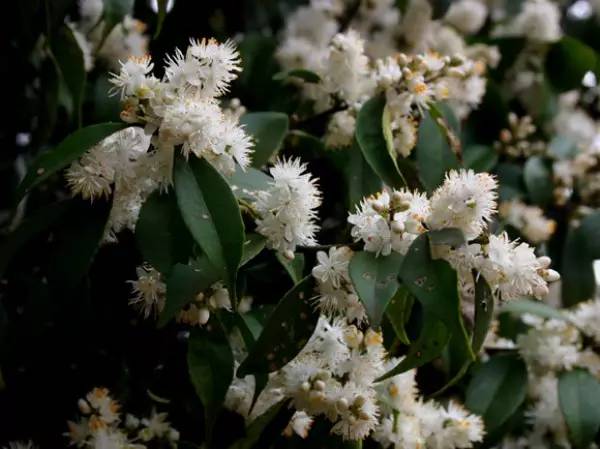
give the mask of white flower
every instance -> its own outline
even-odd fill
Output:
[[[569,315],[573,323],[586,335],[593,338],[598,343],[600,343],[600,327],[598,324],[600,321],[600,301],[597,299],[590,301],[579,303],[573,311]]]
[[[471,170],[463,170],[458,171],[453,170],[448,173],[443,184],[435,190],[431,198],[431,214],[426,221],[430,229],[459,228],[469,240],[477,237],[485,228],[496,210],[496,193],[497,183],[494,177],[486,173],[476,173]]]
[[[348,265],[353,253],[351,249],[342,245],[341,247],[333,247],[329,249],[329,255],[323,251],[317,251],[317,257],[318,263],[312,270],[312,275],[322,283],[331,282],[332,285],[337,288],[343,280],[349,281],[348,270]]]
[[[462,32],[466,34],[475,34],[483,25],[487,17],[488,10],[486,5],[484,2],[476,0],[461,0],[451,4],[450,8],[446,14],[444,20],[456,27]]]
[[[529,242],[536,244],[549,240],[556,228],[556,221],[548,219],[543,215],[543,210],[536,206],[529,206],[515,199],[509,202],[504,202],[500,204],[499,210],[500,216],[504,218],[508,223],[518,229]]]
[[[308,436],[308,432],[313,424],[314,419],[303,411],[296,411],[290,420],[288,427],[290,429],[299,436],[304,439]]]
[[[446,409],[443,410],[444,422],[444,427],[441,433],[435,435],[438,449],[469,448],[473,447],[473,443],[483,441],[484,432],[483,421],[479,416],[471,414],[463,407],[454,401],[450,401]]]
[[[170,424],[167,420],[167,413],[156,413],[156,410],[153,409],[150,417],[141,419],[141,423],[144,427],[140,432],[141,435],[143,435],[143,440],[148,441],[153,438],[160,438],[166,436],[171,429]]]
[[[556,41],[561,37],[562,33],[560,25],[561,15],[559,7],[557,4],[549,0],[527,0],[523,5],[518,15],[508,23],[497,27],[493,34],[497,36],[523,36],[533,41],[546,42],[552,42]]]
[[[136,267],[137,280],[128,281],[132,286],[134,297],[129,300],[129,303],[137,308],[147,320],[151,315],[155,317],[161,312],[164,307],[166,296],[166,284],[162,281],[162,277],[160,273],[152,267],[148,266]]]
[[[119,69],[120,61],[124,61],[131,57],[142,58],[148,53],[149,36],[143,33],[146,31],[146,24],[138,20],[126,15],[121,23],[117,24],[106,38],[99,50],[98,57],[105,61],[112,69]],[[95,46],[100,45],[101,33],[94,33],[93,36],[97,42],[95,42]]]
[[[147,98],[153,95],[153,90],[159,81],[156,78],[150,75],[154,67],[152,62],[150,56],[145,56],[141,57],[131,57],[125,62],[120,62],[121,68],[119,74],[112,74],[110,81],[114,86],[115,91],[120,92],[121,99],[130,96],[137,96],[141,98]]]
[[[327,147],[334,148],[347,147],[351,145],[354,137],[356,118],[354,113],[350,108],[342,111],[337,112],[332,115],[327,127],[327,132],[325,138],[325,143]]]
[[[254,205],[260,217],[256,219],[257,231],[267,238],[268,247],[284,253],[292,254],[298,245],[310,246],[316,244],[315,235],[319,228],[315,222],[316,216],[316,208],[321,204],[321,197],[316,185],[316,181],[306,170],[306,165],[301,163],[300,159],[278,160],[270,170],[273,180],[267,190],[258,192]]]

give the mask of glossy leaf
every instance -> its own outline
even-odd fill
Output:
[[[410,317],[414,302],[414,298],[409,294],[406,288],[401,285],[396,292],[396,293],[389,302],[385,311],[385,314],[392,326],[398,339],[403,343],[407,345],[411,343],[406,331],[405,327]]]
[[[173,265],[179,262],[186,263],[192,243],[191,237],[184,224],[178,209],[174,192],[162,193],[157,190],[149,196],[142,206],[136,226],[135,233],[137,242],[144,260],[164,274],[168,273]]]
[[[430,231],[428,234],[431,245],[442,245],[449,246],[453,248],[457,248],[465,244],[466,240],[463,233],[460,229],[454,228],[445,228],[440,230]]]
[[[463,152],[463,160],[465,167],[472,169],[476,172],[489,172],[494,168],[498,160],[498,153],[492,147],[484,145],[468,145]]]
[[[586,370],[580,368],[576,368],[571,371],[564,372],[560,375],[558,385],[558,392],[560,408],[568,428],[570,440],[576,448],[586,448],[594,439],[600,428],[600,395],[600,381]]]
[[[554,87],[560,92],[570,90],[581,86],[582,80],[587,71],[594,71],[597,56],[593,49],[588,46],[577,39],[569,36],[563,36],[560,40],[551,46],[546,56],[546,75]]]
[[[279,253],[277,253],[276,256],[278,260],[288,273],[294,284],[298,283],[302,280],[303,276],[304,269],[305,263],[305,258],[303,254],[299,253],[295,255],[294,259],[290,261],[283,256]]]
[[[485,422],[486,430],[490,432],[504,424],[525,400],[527,388],[527,369],[524,362],[515,354],[493,356],[476,371],[467,388],[465,405],[469,410],[482,416]]]
[[[220,274],[225,281],[232,297],[236,298],[236,286],[237,272],[242,256],[242,251],[244,240],[244,227],[237,201],[234,196],[227,182],[211,164],[204,159],[191,158],[188,164],[182,159],[177,159],[175,167],[175,190],[180,211],[184,221],[193,237],[206,255],[213,266]]]
[[[118,131],[123,129],[129,125],[122,123],[101,123],[103,124],[92,125],[78,130],[67,137],[59,144],[54,148],[40,155],[33,163],[17,190],[16,199],[19,200],[32,189],[58,171],[64,168],[84,154],[90,148],[105,138]]]
[[[227,179],[229,183],[232,191],[237,198],[247,201],[253,201],[255,198],[255,192],[267,189],[273,180],[273,178],[259,170],[252,168],[247,168],[243,171],[240,166],[236,166],[236,170],[232,176]]]
[[[529,158],[525,164],[523,176],[529,197],[535,203],[541,206],[545,206],[551,203],[553,199],[554,184],[552,178],[552,172],[550,164],[539,156],[534,156]]]
[[[423,324],[419,336],[410,346],[407,353],[398,365],[376,381],[382,381],[386,379],[421,366],[439,357],[443,350],[447,345],[450,339],[450,332],[444,322],[425,309],[422,320]]]
[[[288,401],[282,400],[272,406],[260,416],[253,420],[247,428],[245,437],[237,441],[228,448],[231,449],[250,449],[263,447],[273,441],[274,437],[280,435],[283,430],[288,424],[291,417],[294,412],[292,407],[289,407]],[[263,439],[265,444],[261,445]]]
[[[313,295],[314,280],[312,276],[308,276],[286,293],[270,316],[265,324],[262,332],[252,350],[238,368],[237,373],[238,377],[261,372],[271,372],[279,369],[295,357],[307,342],[315,328],[318,317],[318,313],[310,302]]]
[[[343,160],[343,169],[346,175],[347,184],[348,202],[350,209],[359,204],[362,199],[381,190],[382,183],[365,159],[355,138],[351,147],[348,151],[348,158]]]
[[[234,360],[230,345],[218,319],[214,314],[205,329],[194,329],[191,333],[188,345],[187,361],[190,379],[204,407],[204,418],[207,437],[207,441],[211,441],[212,428],[223,403],[228,389],[233,379],[233,372]]]
[[[417,145],[415,149],[418,173],[423,186],[430,192],[440,185],[443,181],[447,171],[458,168],[459,164],[457,157],[450,146],[446,137],[440,127],[437,123],[432,111],[427,111],[419,126]]]
[[[385,105],[385,98],[382,96],[377,96],[365,102],[358,114],[356,129],[356,138],[363,155],[366,161],[377,175],[387,184],[393,187],[401,187],[407,185],[398,168],[395,155],[390,155],[383,130],[383,116]]]
[[[156,29],[154,35],[154,39],[158,38],[161,32],[167,12],[167,5],[170,0],[156,0],[158,9],[157,14],[157,18]]]
[[[472,349],[474,354],[478,354],[481,349],[488,334],[489,328],[494,316],[494,304],[495,300],[490,287],[484,277],[476,272],[474,272],[473,277],[475,280],[475,305],[474,322],[472,340]]]
[[[371,326],[375,327],[379,327],[384,313],[388,304],[398,289],[399,285],[397,278],[404,257],[398,253],[394,252],[387,256],[376,256],[374,252],[360,251],[353,254],[348,267],[349,274],[356,291],[367,313]]]
[[[158,324],[159,328],[165,326],[169,321],[175,317],[177,313],[194,300],[197,294],[207,289],[219,279],[219,274],[204,255],[198,259],[191,265],[178,263],[171,269],[166,281],[167,291],[165,305],[159,317]]]
[[[240,263],[240,267],[246,264],[260,253],[264,249],[266,241],[265,237],[259,234],[255,233],[247,233],[245,239],[243,246],[242,257]]]
[[[507,302],[500,310],[501,313],[510,313],[515,315],[519,315],[529,314],[538,316],[547,319],[564,320],[568,318],[559,310],[549,305],[537,300],[524,299],[517,299]]]
[[[246,133],[253,137],[254,144],[252,156],[252,167],[259,168],[266,164],[272,156],[276,154],[281,147],[289,126],[289,122],[287,114],[276,112],[253,112],[244,114],[240,119],[240,124],[244,126]]]

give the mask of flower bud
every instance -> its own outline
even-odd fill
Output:
[[[561,276],[558,272],[552,269],[545,270],[544,277],[547,282],[554,282],[559,280]]]
[[[336,405],[337,409],[341,412],[348,410],[349,406],[348,402],[346,398],[340,398],[336,401]]]
[[[391,228],[394,233],[400,234],[405,231],[405,227],[403,223],[398,221],[393,221],[391,224]]]
[[[373,201],[371,205],[373,209],[377,212],[381,213],[385,211],[385,206],[379,201]]]
[[[293,251],[289,250],[285,250],[287,251],[284,251],[283,255],[286,259],[290,261],[294,260],[295,256]]]
[[[547,256],[542,256],[537,258],[537,260],[541,267],[542,268],[547,268],[550,266],[551,262],[551,258]]]
[[[318,391],[324,391],[326,384],[322,380],[318,380],[314,382],[314,389]]]
[[[91,413],[91,409],[87,401],[83,399],[79,399],[78,403],[78,407],[81,413],[85,415]]]
[[[207,323],[209,321],[210,317],[210,313],[209,309],[202,307],[204,308],[199,309],[198,314],[198,320],[199,324],[203,325]]]
[[[302,391],[307,392],[311,389],[311,386],[309,382],[306,381],[302,383],[301,386]]]

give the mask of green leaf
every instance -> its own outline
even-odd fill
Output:
[[[587,300],[593,297],[596,287],[593,268],[593,260],[600,258],[600,212],[595,212],[582,219],[579,227],[575,228],[571,227],[568,231],[564,246],[561,267],[561,287],[563,303],[567,306],[573,305],[578,302]]]
[[[401,285],[398,289],[396,293],[389,302],[385,311],[385,313],[393,328],[398,339],[403,343],[407,345],[411,343],[406,331],[405,327],[410,317],[412,308],[414,303],[414,299],[408,292],[408,290]]]
[[[187,358],[190,379],[204,407],[204,417],[207,437],[206,441],[211,442],[212,428],[223,403],[228,389],[233,379],[233,371],[234,361],[232,351],[221,324],[214,314],[205,329],[193,329],[189,338]]]
[[[305,258],[303,254],[295,254],[294,259],[290,261],[283,256],[279,253],[275,253],[278,260],[288,273],[294,284],[298,284],[302,280],[303,276],[304,269],[305,263]]]
[[[484,277],[476,272],[474,272],[473,277],[475,280],[475,307],[474,322],[472,340],[472,348],[474,354],[478,354],[482,347],[487,336],[490,325],[494,315],[494,302],[495,300],[490,287]]]
[[[197,294],[207,289],[212,285],[219,280],[219,275],[204,255],[193,262],[193,266],[179,263],[173,266],[167,278],[166,284],[167,288],[167,293],[165,305],[159,317],[157,325],[159,328],[163,327],[172,319],[177,315],[177,313],[194,300]]]
[[[597,379],[586,370],[575,367],[572,371],[564,372],[560,375],[558,385],[558,394],[560,407],[569,431],[570,440],[576,448],[586,448],[594,439],[600,427],[600,409],[597,404],[600,404],[600,384]]]
[[[579,151],[576,144],[572,138],[562,135],[555,135],[549,143],[548,146],[548,154],[558,159],[569,159],[574,158],[578,151]]]
[[[126,15],[132,15],[134,3],[134,0],[103,0],[104,7],[103,8],[103,21],[104,23],[102,40],[99,48],[101,48],[106,39],[114,28],[123,21]]]
[[[529,197],[535,203],[543,207],[551,203],[553,199],[553,192],[554,186],[552,178],[552,169],[549,161],[545,161],[541,156],[534,156],[529,158],[525,164],[523,176]]]
[[[240,124],[244,126],[246,132],[253,137],[254,143],[254,151],[252,155],[252,167],[259,168],[267,164],[270,158],[280,149],[289,127],[289,122],[287,114],[276,112],[254,112],[244,114],[240,119]]]
[[[157,0],[158,11],[157,12],[157,17],[156,30],[153,37],[155,39],[157,39],[161,33],[165,18],[166,18],[168,0]]]
[[[429,237],[426,232],[415,239],[404,259],[400,272],[400,277],[409,291],[422,305],[426,312],[445,324],[451,335],[451,343],[461,362],[467,364],[474,360],[474,356],[468,336],[461,315],[456,273],[446,261],[431,259]],[[459,380],[454,377],[453,381]]]
[[[449,246],[453,248],[457,248],[465,244],[466,240],[461,230],[457,228],[445,228],[440,230],[430,231],[429,234],[429,240],[432,245],[444,245]]]
[[[465,405],[469,410],[482,416],[487,431],[490,432],[499,427],[507,421],[525,400],[527,388],[527,369],[523,361],[515,354],[503,354],[492,357],[476,371],[467,388]]]
[[[343,169],[346,176],[348,196],[348,203],[351,208],[359,204],[364,197],[371,195],[381,190],[382,185],[380,180],[366,161],[361,151],[356,139],[354,139],[352,145],[347,154],[349,158],[344,160]]]
[[[144,260],[162,273],[167,274],[176,262],[186,263],[189,256],[189,250],[192,245],[192,241],[178,210],[175,196],[173,190],[165,194],[157,190],[150,195],[141,208],[135,231],[136,239]]]
[[[227,182],[211,164],[204,159],[191,158],[188,164],[183,159],[177,158],[175,165],[175,190],[180,211],[184,221],[193,237],[202,249],[211,263],[225,280],[235,305],[237,272],[242,256],[242,251],[244,240],[244,226],[236,200]]]
[[[309,300],[313,296],[314,278],[309,275],[291,289],[281,300],[266,322],[261,334],[253,348],[237,370],[237,376],[242,377],[251,374],[276,371],[294,358],[305,345],[313,332],[319,315]]]
[[[47,229],[51,227],[64,215],[71,205],[71,201],[61,201],[43,207],[27,216],[16,230],[4,237],[0,245],[0,278],[3,276],[8,265],[11,260],[21,249],[26,243]]]
[[[240,166],[236,166],[236,170],[232,176],[228,179],[232,191],[237,198],[247,201],[253,201],[255,197],[254,193],[258,191],[268,189],[270,184],[273,180],[273,178],[259,170],[252,168],[247,168],[243,171]]]
[[[516,299],[508,302],[500,309],[500,313],[510,313],[519,316],[526,314],[534,315],[548,319],[565,320],[568,318],[561,311],[542,302],[536,300],[524,299]]]
[[[525,187],[523,183],[523,169],[520,165],[509,163],[500,163],[495,170],[498,177],[499,191],[499,197],[500,201],[508,201],[517,198],[521,198],[525,192]]]
[[[417,166],[419,177],[425,188],[430,192],[440,185],[443,181],[447,171],[458,168],[459,164],[457,157],[449,144],[445,134],[437,123],[432,110],[426,112],[421,122],[419,127],[417,144],[415,149]]]
[[[353,284],[360,299],[364,306],[369,318],[370,325],[376,328],[380,326],[381,320],[388,304],[398,289],[399,285],[397,278],[402,264],[403,258],[401,254],[394,252],[387,256],[381,256],[377,257],[374,252],[360,251],[354,254],[349,264],[348,271]]]
[[[103,237],[111,208],[111,201],[97,201],[92,203],[82,200],[73,200],[68,212],[64,215],[64,220],[55,234],[54,239],[56,250],[53,257],[56,262],[50,266],[48,274],[49,282],[63,289],[69,290],[77,287],[87,273]]]
[[[545,68],[547,77],[555,88],[560,92],[562,92],[580,87],[583,78],[586,72],[594,70],[596,63],[596,55],[594,50],[575,38],[569,36],[565,36],[552,45],[546,56]]]
[[[316,73],[312,71],[304,69],[292,69],[292,70],[280,72],[276,73],[273,77],[273,80],[278,81],[284,81],[290,78],[298,78],[302,80],[307,83],[319,83],[321,80],[320,76]]]
[[[71,109],[73,121],[79,127],[81,123],[81,109],[84,93],[86,78],[86,72],[84,62],[84,57],[81,49],[75,38],[71,29],[65,25],[59,29],[57,33],[52,37],[51,44],[51,49],[60,72],[64,86],[69,92]]]
[[[485,145],[468,145],[463,152],[463,160],[465,167],[472,169],[476,172],[489,172],[496,166],[498,159],[498,154],[492,147]]]
[[[445,324],[433,314],[425,309],[423,314],[422,327],[418,339],[411,344],[407,353],[398,365],[375,381],[381,381],[410,370],[421,366],[437,358],[442,352],[447,345],[450,339],[450,332]]]
[[[129,126],[123,123],[103,123],[101,124],[93,125],[77,130],[66,138],[54,148],[40,155],[33,163],[20,185],[18,186],[16,194],[16,201],[20,200],[25,194],[55,173],[68,165],[83,155],[86,151],[99,142],[112,134]]]
[[[248,233],[244,242],[243,246],[242,257],[240,263],[240,267],[246,264],[260,253],[264,249],[266,242],[266,238],[259,234],[255,233]]]
[[[356,138],[365,159],[377,175],[387,184],[392,187],[402,187],[407,184],[398,168],[396,155],[392,155],[388,149],[388,145],[384,136],[383,125],[383,117],[385,105],[385,97],[381,95],[370,99],[364,104],[358,114],[356,129]]]

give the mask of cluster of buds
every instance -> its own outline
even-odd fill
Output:
[[[511,112],[508,116],[509,127],[501,130],[498,141],[494,142],[494,147],[497,152],[504,154],[512,158],[527,157],[546,152],[547,144],[542,141],[532,139],[532,135],[536,133],[537,129],[530,116],[526,115],[522,117],[518,117],[515,113]]]
[[[218,309],[222,309],[231,310],[231,303],[228,291],[223,286],[219,281],[208,290],[197,294],[193,302],[180,311],[177,317],[178,322],[194,326],[203,326],[210,320],[211,312]]]

